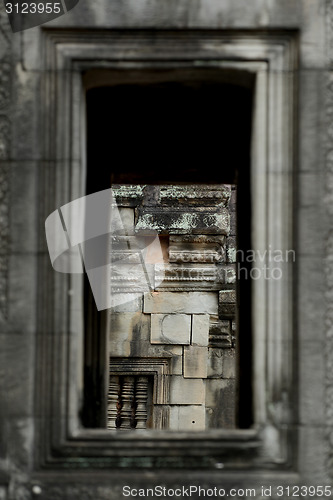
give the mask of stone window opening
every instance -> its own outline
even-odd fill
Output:
[[[130,184],[195,184],[200,182],[237,184],[238,198],[238,241],[238,249],[254,248],[264,252],[268,245],[286,251],[293,247],[295,193],[293,187],[296,152],[293,139],[297,133],[297,82],[299,34],[296,30],[108,30],[71,30],[45,27],[41,34],[45,43],[42,59],[45,72],[43,83],[45,102],[43,149],[46,159],[58,162],[62,169],[40,169],[38,192],[45,202],[40,208],[40,219],[43,226],[46,218],[55,208],[93,192],[110,187],[118,179],[113,175],[120,158],[115,149],[115,143],[133,150],[130,133],[122,143],[110,131],[111,115],[104,98],[99,108],[95,106],[95,122],[86,112],[86,91],[128,83],[134,84],[167,81],[186,81],[193,78],[245,88],[250,96],[247,106],[238,93],[225,95],[223,110],[218,97],[208,109],[217,111],[219,135],[213,161],[203,161],[195,147],[186,148],[187,172],[183,161],[172,168],[161,168],[165,146],[155,148],[147,124],[152,123],[157,131],[156,120],[146,120],[148,113],[139,114],[140,126],[135,127],[145,136],[144,147],[137,150],[137,158],[150,151],[155,169],[145,168],[146,162],[124,162],[118,170],[123,175],[119,182]],[[249,282],[240,283],[239,289],[237,403],[237,429],[210,429],[205,433],[140,431],[112,433],[106,429],[109,364],[107,347],[108,315],[97,314],[89,298],[89,287],[85,287],[86,300],[83,305],[83,275],[64,275],[54,272],[48,261],[37,270],[41,289],[37,331],[53,334],[36,336],[36,356],[38,411],[41,416],[36,422],[37,466],[42,468],[107,469],[114,467],[217,467],[240,468],[244,471],[262,467],[277,470],[296,464],[294,432],[295,404],[293,384],[297,378],[297,357],[295,353],[294,320],[295,312],[291,306],[295,289],[292,282],[293,270],[290,262],[279,264],[285,278],[278,281],[260,279],[252,281],[250,295],[244,292]],[[202,150],[213,151],[210,131],[211,121],[199,119],[205,125],[191,144],[203,146]],[[101,140],[86,156],[87,128],[92,127]],[[124,104],[130,101],[118,99],[123,116],[133,118]],[[225,140],[225,131],[233,131],[234,140]],[[253,93],[253,123],[248,112]],[[170,138],[167,147],[175,143],[165,132],[161,137]],[[162,107],[154,106],[160,116]]]
[[[147,428],[147,423],[151,409],[149,402],[152,390],[150,381],[148,376],[129,375],[119,376],[110,374],[109,391],[108,395],[107,424],[107,428],[111,430],[116,429],[124,430],[135,429],[143,429]]]
[[[173,310],[166,313],[140,308],[134,311],[98,313],[94,308],[88,283],[85,287],[86,312],[84,404],[81,417],[85,427],[104,427],[122,430],[142,428],[137,426],[135,389],[138,375],[127,372],[120,375],[106,369],[106,358],[116,356],[109,348],[104,332],[111,327],[120,334],[123,347],[113,345],[119,359],[128,354],[128,360],[160,355],[167,357],[170,371],[171,401],[160,405],[154,403],[152,395],[147,413],[156,414],[145,427],[181,430],[193,429],[250,427],[252,419],[251,369],[251,295],[248,283],[235,284],[236,263],[232,256],[237,248],[250,248],[249,152],[251,115],[251,90],[247,87],[218,81],[215,73],[180,79],[175,75],[175,82],[164,76],[159,83],[148,81],[139,83],[123,82],[113,86],[95,87],[87,92],[88,156],[87,194],[112,186],[118,193],[123,217],[133,213],[136,227],[144,225],[151,209],[155,210],[153,217],[160,220],[176,206],[200,212],[206,206],[188,205],[190,198],[183,195],[186,190],[205,190],[206,204],[225,186],[229,191],[228,210],[234,232],[219,236],[219,229],[199,228],[189,232],[158,229],[164,255],[169,259],[162,290],[152,291],[166,295],[208,293],[219,301],[218,308],[205,314],[190,309],[178,315],[177,321],[184,339],[174,344],[168,339],[164,345],[156,332],[173,327],[176,318]],[[184,405],[173,381],[184,376],[184,368],[188,371],[185,381],[194,381],[190,390],[198,396],[193,405],[189,400]],[[203,346],[193,344],[193,328],[199,320],[205,321],[209,317],[208,342]],[[219,289],[208,275],[221,258],[221,248],[224,252],[223,287]],[[139,331],[153,342],[148,350],[133,339]],[[210,401],[220,394],[221,418],[207,402],[207,389]],[[219,130],[215,131],[214,116],[219,112],[226,117]],[[241,124],[228,101],[233,100],[233,105],[245,116]],[[184,367],[190,354],[200,364]],[[124,341],[124,330],[130,325],[132,338]],[[181,266],[181,279],[173,274],[173,266]],[[184,121],[175,134],[170,131],[177,121]],[[201,363],[204,378],[197,378],[196,369]],[[210,369],[202,356],[204,350],[210,357]],[[207,370],[217,370],[216,377],[207,378]],[[150,379],[149,394],[153,393],[154,380]],[[158,114],[153,110],[166,100]],[[185,102],[184,108],[175,112],[176,107]],[[216,158],[221,160],[221,167],[216,169]],[[204,281],[199,267],[201,263],[204,267]],[[137,194],[140,190],[145,194],[140,201]],[[238,313],[236,305],[241,304],[242,315]],[[236,194],[243,202],[236,205]],[[162,215],[157,208],[164,203]],[[112,141],[112,156],[108,151]],[[190,282],[200,286],[190,288]],[[197,111],[191,113],[195,102]],[[171,194],[174,189],[176,193],[174,200]],[[185,268],[190,260],[191,269]],[[204,385],[206,396],[201,395]],[[125,400],[122,394],[125,384]],[[206,170],[205,163],[212,166]]]

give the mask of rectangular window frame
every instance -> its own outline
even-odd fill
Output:
[[[60,206],[84,195],[85,169],[85,121],[83,73],[94,68],[134,69],[211,67],[251,72],[256,78],[251,162],[252,204],[252,247],[263,254],[270,247],[284,252],[293,248],[293,182],[295,159],[295,98],[297,62],[297,37],[294,31],[251,32],[211,30],[147,31],[141,30],[113,31],[95,30],[79,31],[43,29],[44,64],[43,93],[44,157],[47,161],[40,173],[41,225],[51,212]],[[254,424],[251,429],[214,430],[192,433],[157,430],[123,433],[115,436],[102,429],[85,429],[80,426],[79,415],[82,393],[83,328],[81,299],[83,291],[83,276],[55,273],[46,259],[39,269],[39,332],[37,336],[36,401],[39,416],[37,437],[39,443],[36,463],[41,467],[73,468],[146,467],[191,467],[215,468],[222,462],[225,468],[232,469],[241,461],[243,468],[291,468],[295,462],[294,441],[291,437],[294,418],[292,401],[295,388],[295,370],[293,353],[292,276],[292,262],[279,262],[284,278],[280,280],[253,280],[253,386]],[[272,264],[266,256],[265,264],[270,269]]]

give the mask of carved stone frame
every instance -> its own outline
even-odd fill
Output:
[[[152,375],[154,380],[152,400],[155,407],[153,413],[153,429],[160,429],[167,428],[169,419],[168,402],[169,404],[169,365],[170,359],[166,358],[115,358],[111,357],[109,365],[110,373],[121,375]]]
[[[45,162],[40,169],[40,214],[41,232],[46,217],[58,207],[84,194],[85,165],[84,142],[84,92],[81,74],[93,68],[187,68],[210,67],[250,72],[256,76],[251,165],[253,231],[253,247],[262,253],[269,247],[285,251],[293,248],[293,179],[295,159],[295,95],[297,64],[297,37],[294,31],[271,32],[206,30],[124,30],[116,31],[43,29],[43,124],[44,136],[43,151]],[[228,431],[220,430],[192,433],[148,430],[138,433],[130,432],[115,436],[102,429],[83,429],[78,418],[82,393],[82,276],[60,274],[52,271],[46,250],[45,257],[39,268],[39,324],[36,361],[37,448],[36,467],[52,469],[86,469],[133,466],[142,467],[218,467],[222,460],[225,468],[261,469],[294,470],[295,439],[292,433],[294,417],[292,401],[295,388],[292,301],[293,294],[291,262],[280,263],[283,280],[253,280],[253,346],[254,425],[252,429]],[[273,264],[266,258],[266,264],[269,268]]]

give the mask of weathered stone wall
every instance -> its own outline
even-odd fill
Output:
[[[45,313],[40,308],[41,296],[53,286],[38,279],[38,271],[48,258],[45,253],[44,214],[40,207],[55,191],[52,182],[39,185],[43,172],[56,172],[61,181],[67,202],[71,201],[68,185],[70,180],[63,177],[65,157],[56,164],[54,155],[46,156],[42,147],[45,132],[43,117],[55,92],[61,92],[61,86],[55,88],[40,84],[49,78],[48,67],[43,65],[43,56],[46,49],[42,27],[12,34],[1,3],[0,10],[0,198],[1,203],[0,224],[0,382],[0,498],[7,500],[26,500],[39,497],[43,500],[82,499],[120,499],[122,484],[130,482],[135,486],[163,484],[171,486],[196,483],[208,486],[267,484],[280,484],[293,479],[301,484],[330,484],[332,480],[333,434],[332,331],[332,188],[333,184],[332,145],[333,8],[331,0],[232,0],[182,0],[164,3],[159,0],[99,1],[81,0],[78,6],[69,13],[43,27],[73,30],[103,29],[105,34],[118,29],[196,29],[275,33],[285,30],[294,30],[297,34],[298,60],[296,99],[297,104],[296,133],[288,139],[297,146],[293,171],[294,226],[293,239],[298,256],[293,276],[294,286],[293,301],[290,305],[294,313],[293,336],[294,354],[292,360],[286,359],[286,366],[292,364],[294,376],[294,413],[291,420],[294,460],[290,473],[285,468],[276,475],[267,468],[258,470],[255,463],[252,470],[238,472],[238,462],[231,471],[216,470],[214,463],[202,471],[189,471],[190,458],[185,465],[185,471],[151,470],[147,473],[108,471],[104,474],[88,470],[77,474],[73,460],[70,470],[59,472],[57,462],[42,472],[39,467],[38,456],[43,454],[47,443],[38,441],[42,407],[37,388],[41,376],[51,377],[51,367],[37,365],[36,339],[50,336],[55,341],[62,332],[37,329],[37,318]],[[151,313],[139,313],[141,320],[140,332],[149,341],[149,317],[144,324],[142,318]],[[270,409],[273,419],[281,410],[273,405]],[[177,252],[183,241],[178,239],[175,243]],[[266,377],[267,373],[256,373],[258,379]],[[60,85],[66,74],[57,80]],[[275,368],[273,358],[268,361]],[[265,86],[264,93],[272,91]],[[54,316],[63,314],[54,310]],[[223,467],[221,460],[216,467]]]
[[[111,280],[115,303],[120,303],[110,312],[109,357],[167,358],[171,364],[167,382],[169,393],[167,403],[154,408],[155,413],[163,414],[164,427],[174,430],[203,430],[207,428],[235,428],[236,399],[235,395],[236,289],[235,248],[236,226],[236,188],[225,185],[201,186],[123,186],[114,186],[114,193],[130,249],[123,252],[121,261],[119,246],[125,237],[113,237],[112,245],[118,259],[112,263]],[[163,260],[153,255],[145,255],[146,277],[137,258],[137,241],[154,232],[162,236]],[[150,282],[151,290],[142,295],[147,277]],[[125,299],[128,292],[130,300],[133,294],[137,294],[134,301]],[[155,422],[154,426],[161,427],[161,423]]]

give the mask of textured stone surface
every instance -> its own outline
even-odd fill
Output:
[[[161,265],[157,264],[155,267],[155,282],[159,285],[155,286],[155,291],[174,291],[209,291],[215,290],[217,291],[221,289],[220,277],[218,273],[217,266],[213,264],[175,264]]]
[[[232,349],[224,349],[222,352],[223,361],[222,366],[222,378],[227,379],[236,379],[236,351],[233,347]]]
[[[213,206],[227,206],[231,195],[231,188],[227,185],[191,185],[187,186],[160,186],[159,199],[162,204],[174,206],[176,205]]]
[[[208,344],[209,328],[209,324],[210,318],[208,314],[194,314],[192,317],[192,344],[199,346],[207,346]]]
[[[151,44],[154,48],[158,28],[174,30],[197,28],[209,31],[216,37],[215,60],[228,57],[230,47],[238,49],[239,43],[223,44],[229,33],[239,28],[277,38],[284,29],[292,28],[287,33],[289,41],[294,38],[300,72],[296,76],[298,84],[294,94],[296,103],[295,133],[285,130],[288,141],[281,149],[278,135],[271,140],[262,165],[266,173],[266,160],[277,159],[287,169],[286,149],[295,143],[297,151],[297,171],[305,171],[312,175],[299,183],[296,176],[287,188],[295,193],[292,231],[287,220],[282,221],[299,251],[305,255],[307,262],[299,262],[293,275],[296,291],[289,305],[297,315],[293,335],[299,347],[303,338],[314,340],[293,353],[295,380],[301,382],[290,388],[285,376],[289,358],[284,359],[282,368],[283,388],[291,391],[295,412],[291,417],[294,425],[292,435],[299,434],[294,455],[297,460],[298,481],[310,484],[332,484],[332,430],[327,427],[332,424],[332,344],[332,247],[329,242],[332,235],[332,117],[333,5],[331,1],[281,0],[245,2],[241,0],[197,2],[179,1],[176,9],[173,3],[162,5],[159,0],[130,0],[124,4],[102,0],[94,3],[82,0],[76,9],[41,29],[28,30],[14,37],[6,25],[7,16],[1,10],[0,29],[0,109],[2,120],[0,135],[0,156],[8,158],[8,152],[21,160],[41,158],[46,152],[43,138],[52,143],[50,156],[45,155],[40,166],[40,187],[35,201],[39,211],[38,218],[41,228],[48,208],[60,193],[53,197],[55,186],[43,173],[49,168],[58,171],[64,196],[71,196],[64,164],[73,155],[61,136],[54,138],[47,126],[47,117],[55,90],[64,100],[70,118],[73,103],[62,93],[68,85],[72,91],[69,72],[64,78],[57,72],[56,86],[48,67],[51,60],[60,60],[51,51],[51,38],[62,32],[72,44],[70,50],[62,45],[61,54],[73,49],[75,33],[85,27],[105,30],[105,44],[118,29],[133,29],[152,28]],[[193,477],[187,457],[187,472],[153,470],[150,475],[133,472],[118,474],[108,470],[106,474],[93,472],[49,474],[42,484],[41,500],[64,500],[120,499],[123,482],[152,486],[153,481],[166,481],[172,488],[177,482],[191,484]],[[2,271],[8,269],[8,259],[0,255],[1,280],[10,289],[12,318],[21,311],[23,302],[28,298],[28,304],[21,318],[36,310],[39,316],[60,317],[66,308],[40,310],[40,301],[53,284],[53,278],[44,280],[42,264],[28,274],[28,287],[21,285],[17,276],[22,275],[23,267],[14,274],[14,281]],[[15,424],[11,430],[0,437],[7,442],[1,450],[5,455],[2,462],[11,472],[10,497],[16,500],[28,500],[31,496],[31,465],[25,466],[25,460],[10,461],[14,456],[24,457],[27,442]],[[39,394],[39,378],[50,393],[54,388],[48,381],[57,379],[50,370],[57,360],[46,369],[30,358],[26,364],[20,356],[4,359],[4,368],[9,367],[9,375],[18,368],[17,383],[21,383],[21,392],[14,391],[18,413],[25,404],[24,392]],[[274,125],[275,118],[279,122],[292,106],[286,106],[284,100],[295,91],[288,84],[291,71],[281,87],[282,107],[275,113],[275,101],[269,108],[270,122],[261,123],[262,143]],[[266,460],[265,465],[270,473],[261,472],[258,484],[272,484],[275,480],[290,485],[292,474],[285,470],[275,475],[281,465]],[[46,344],[42,327],[34,338],[29,339],[30,345],[43,350],[43,354],[58,346],[58,337],[52,338],[52,343]],[[206,472],[201,469],[196,477],[198,481],[225,486],[226,478],[217,471]],[[247,470],[231,473],[237,486],[259,477]],[[278,71],[285,44],[273,47],[273,73]],[[21,354],[21,338],[27,331],[24,321],[15,321],[16,337],[18,349]],[[246,58],[255,58],[259,47],[266,43],[260,36],[259,41],[249,45]],[[37,438],[29,452],[31,456],[44,456],[49,450],[40,447]],[[133,198],[139,194],[134,191],[130,194],[121,193],[123,206],[134,207]],[[271,377],[281,370],[274,353],[267,369]],[[200,62],[208,52],[207,43],[204,48],[194,45],[194,57]],[[270,237],[280,230],[279,214],[285,207],[269,204],[276,207],[277,225],[271,228]],[[72,469],[86,466],[85,460],[72,458],[67,464]],[[224,424],[224,417],[219,420],[212,409],[213,416],[208,419],[210,427]],[[17,213],[28,208],[20,207],[16,194],[11,193],[11,205],[17,204]],[[133,50],[123,50],[120,59],[137,55],[133,42]],[[28,244],[36,228],[35,224],[27,222]],[[190,33],[184,37],[184,49],[190,53]],[[278,84],[279,77],[265,86],[271,93]],[[37,417],[34,423],[36,439],[40,434],[39,421]],[[223,146],[218,161],[224,170],[230,166],[223,163]],[[152,463],[140,458],[135,464],[150,467]],[[4,50],[11,45],[13,51],[3,59]],[[66,161],[53,164],[54,154]],[[43,81],[43,92],[38,91],[38,79]],[[263,122],[265,111],[262,107],[258,119]],[[8,108],[12,94],[15,108]],[[300,212],[298,208],[299,201],[307,210]],[[23,222],[13,215],[17,227]],[[257,194],[270,198],[270,191]],[[274,317],[268,317],[268,325],[274,324]],[[315,391],[314,398],[315,404],[311,404],[311,392]],[[257,94],[261,103],[265,91]],[[175,58],[184,57],[174,49]],[[1,225],[1,235],[9,225]],[[298,421],[298,414],[302,415],[302,426]],[[259,319],[266,312],[259,309]],[[14,50],[19,54],[16,65]],[[273,429],[276,416],[272,411]],[[60,113],[52,119],[60,121]],[[43,445],[48,441],[41,434]],[[279,398],[279,386],[274,391]],[[41,58],[42,53],[48,56],[47,60]],[[13,260],[10,268],[17,268]],[[299,412],[298,401],[303,405]],[[297,470],[290,464],[290,471]],[[22,239],[26,233],[22,227]],[[242,459],[236,465],[242,467]],[[269,296],[274,303],[275,295]],[[44,341],[39,341],[39,332]],[[325,384],[324,366],[327,379]]]
[[[207,377],[210,378],[222,378],[223,372],[223,351],[219,348],[209,348],[208,350],[207,365]]]
[[[151,344],[150,340],[135,340],[136,336],[134,336],[134,340],[110,341],[108,342],[110,356],[130,357],[141,358],[149,357],[154,358],[168,358],[170,361],[170,375],[182,375],[183,371],[183,350],[182,346],[170,345]],[[150,327],[150,320],[149,325]]]
[[[235,428],[235,405],[231,404],[232,398],[235,388],[235,380],[211,379],[206,379],[206,418],[208,428]]]
[[[204,210],[196,209],[191,210],[182,208],[174,209],[167,209],[147,207],[138,208],[135,231],[139,233],[147,233],[155,231],[161,234],[169,234],[167,233],[182,234],[190,233],[199,234],[221,234],[228,235],[230,230],[229,212],[224,208],[219,208],[217,212],[216,207],[208,208]]]
[[[217,293],[186,292],[182,293],[174,292],[166,292],[162,293],[158,292],[153,292],[155,293],[145,295],[144,300],[144,313],[164,313],[177,314],[181,313],[188,314],[217,314],[218,300]]]
[[[234,318],[236,313],[236,291],[234,290],[223,290],[219,292],[219,317],[222,318]]]
[[[113,293],[111,296],[111,311],[116,312],[136,312],[142,310],[143,304],[143,297],[141,293],[132,293]]]
[[[125,341],[141,341],[148,340],[150,331],[149,317],[139,312],[124,312],[122,313],[111,313],[110,317],[109,340],[118,342]]]
[[[190,344],[191,332],[191,316],[184,314],[151,314],[151,343],[156,344],[184,344],[186,345]]]
[[[235,263],[236,261],[237,254],[236,252],[237,250],[236,239],[235,237],[228,237],[226,243],[226,248],[227,262],[231,263]]]
[[[199,379],[185,379],[179,376],[175,376],[171,378],[170,385],[170,404],[179,405],[197,405],[204,404],[205,400],[205,386],[203,380]]]
[[[205,430],[205,406],[192,405],[190,406],[170,406],[170,429],[173,430],[186,431]]]
[[[236,266],[234,265],[218,265],[220,266],[216,266],[216,282],[220,284],[225,284],[227,285],[236,284],[237,277],[236,272]]]
[[[207,369],[207,378],[224,379],[236,379],[236,353],[235,349],[231,348],[227,349],[215,348],[208,348]]]
[[[208,351],[207,347],[191,346],[184,346],[184,378],[207,378],[207,371]]]
[[[112,184],[113,193],[116,199],[117,205],[123,207],[134,207],[138,205],[142,199],[144,187],[144,185],[116,184]]]
[[[218,348],[231,348],[233,339],[232,338],[231,321],[225,319],[221,320],[216,316],[210,316],[209,337],[209,346]]]
[[[148,292],[154,288],[155,280],[154,266],[151,264],[142,264],[139,257],[134,263],[133,260],[134,254],[124,254],[122,259],[116,262],[113,262],[110,266],[110,283],[111,293],[123,293]]]
[[[124,232],[125,234],[129,234],[130,235],[134,233],[134,210],[130,208],[118,207],[120,208],[118,208],[121,221],[123,226]]]
[[[202,244],[187,242],[178,242],[170,241],[169,252],[169,262],[184,263],[190,262],[195,263],[199,263],[203,262],[208,263],[222,262],[225,257],[224,252],[224,248],[219,245],[212,243]]]

